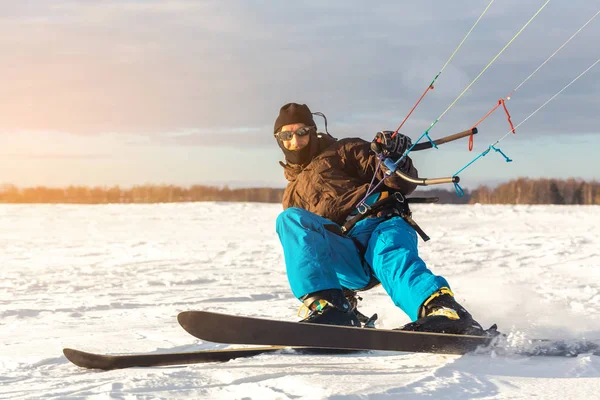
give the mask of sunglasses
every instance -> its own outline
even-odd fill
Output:
[[[306,126],[298,129],[294,131],[282,131],[275,133],[275,138],[276,136],[279,140],[286,141],[290,140],[292,139],[294,134],[298,135],[299,136],[304,136],[309,134],[316,129],[314,126]]]

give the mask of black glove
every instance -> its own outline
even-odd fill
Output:
[[[406,136],[398,133],[392,138],[394,131],[379,131],[376,135],[371,144],[371,150],[377,154],[383,153],[384,156],[389,157],[393,160],[396,161],[403,155],[406,150],[412,146],[412,140]],[[401,171],[407,166],[408,158],[406,157],[397,166]]]
[[[399,159],[403,155],[406,150],[412,146],[412,140],[406,136],[398,133],[392,138],[394,131],[379,131],[376,135],[371,145],[371,149],[378,154],[383,153],[386,157],[390,157],[395,160]]]

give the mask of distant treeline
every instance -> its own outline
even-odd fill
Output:
[[[130,188],[122,188],[118,186],[106,187],[71,186],[64,188],[50,188],[41,186],[25,188],[19,188],[13,185],[2,185],[0,189],[0,203],[68,203],[91,204],[124,203],[156,203],[213,201],[256,202],[281,203],[283,188],[253,188],[233,189],[222,187],[196,185],[189,187],[183,187],[172,185],[143,185]],[[453,189],[435,189],[424,191],[415,191],[411,197],[439,197],[441,204],[562,204],[600,205],[600,183],[595,181],[589,182],[573,179],[564,180],[520,178],[500,185],[495,188],[481,186],[472,191],[465,191],[465,195],[459,198]]]
[[[258,202],[281,202],[284,189],[268,188],[255,188],[233,189],[226,187],[219,187],[196,185],[189,187],[181,187],[173,185],[142,185],[129,188],[122,188],[118,186],[106,187],[71,186],[64,188],[50,188],[41,186],[25,188],[19,188],[13,185],[2,185],[0,189],[0,203],[68,203],[91,204],[126,203],[159,203],[182,202],[215,201]]]
[[[566,204],[577,205],[600,205],[600,183],[595,181],[589,182],[573,179],[564,180],[544,179],[529,179],[521,178],[500,185],[492,189],[485,187],[480,187],[471,193],[470,203],[495,204],[549,204],[562,205]]]

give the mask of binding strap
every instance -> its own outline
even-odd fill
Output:
[[[449,295],[453,297],[454,297],[454,295],[452,291],[447,287],[442,287],[437,290],[425,301],[421,307],[420,314],[424,313],[426,309],[426,307],[431,301],[440,296],[448,294]],[[426,315],[420,315],[420,317],[424,317]]]

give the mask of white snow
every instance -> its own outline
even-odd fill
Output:
[[[294,321],[299,304],[288,288],[282,252],[273,226],[281,205],[238,203],[193,203],[148,205],[0,205],[0,399],[156,399],[191,398],[216,399],[410,399],[414,398],[457,399],[583,399],[600,398],[600,357],[587,354],[572,358],[534,357],[491,354],[471,354],[463,356],[377,352],[332,356],[272,354],[222,363],[152,368],[136,368],[106,372],[76,368],[62,354],[63,346],[104,353],[187,351],[228,347],[195,339],[178,326],[175,315],[184,310],[198,309]],[[518,338],[600,339],[600,206],[478,206],[422,205],[413,207],[414,218],[433,239],[420,245],[420,253],[433,271],[449,279],[457,298],[485,326],[497,323],[501,331]],[[406,316],[392,304],[382,289],[378,288],[363,294],[362,312],[380,314],[379,327],[394,328],[408,321]]]

